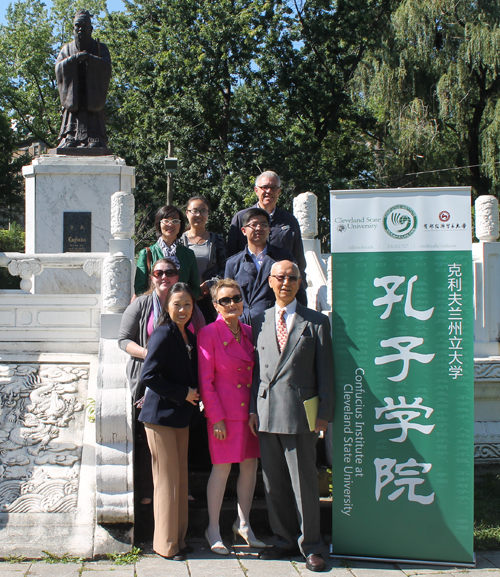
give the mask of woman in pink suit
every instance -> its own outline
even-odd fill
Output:
[[[211,289],[212,300],[218,316],[215,322],[204,327],[198,334],[199,386],[207,420],[209,448],[213,465],[207,488],[209,523],[205,535],[212,551],[226,556],[229,552],[220,537],[219,518],[226,485],[232,463],[240,463],[240,472],[237,483],[238,517],[232,528],[235,540],[240,536],[252,547],[262,548],[267,546],[256,539],[249,522],[249,517],[256,481],[257,459],[260,455],[258,441],[248,425],[249,417],[249,407],[254,361],[254,348],[250,326],[240,323],[239,318],[243,311],[243,301],[239,285],[233,279],[224,279],[216,282]]]

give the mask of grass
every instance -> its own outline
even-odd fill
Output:
[[[15,563],[21,563],[25,561],[26,557],[22,555],[11,554],[4,558],[4,561],[12,564]]]
[[[41,561],[47,563],[51,564],[60,563],[66,564],[67,563],[82,563],[86,560],[81,557],[71,555],[67,553],[61,556],[51,553],[47,551],[42,551],[45,556],[41,558]]]
[[[474,550],[478,551],[483,550],[500,550],[500,475],[487,474],[480,478],[476,478],[474,492]]]
[[[93,423],[95,423],[95,399],[91,398],[87,398],[87,418],[88,422]]]
[[[134,547],[133,546],[132,550],[126,553],[108,553],[107,555],[108,559],[112,560],[116,565],[120,565],[133,564],[137,562],[142,552],[140,548]]]

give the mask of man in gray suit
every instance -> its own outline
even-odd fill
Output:
[[[315,447],[319,431],[325,431],[333,416],[333,357],[330,325],[327,317],[298,303],[295,298],[301,281],[297,265],[289,261],[279,261],[272,266],[269,283],[276,296],[276,305],[255,317],[252,322],[256,351],[249,424],[254,434],[258,432],[267,503],[271,527],[276,536],[277,545],[262,550],[258,556],[263,559],[278,559],[302,553],[306,560],[306,567],[312,571],[324,571],[326,563],[321,555],[326,549],[320,533],[320,516]],[[317,396],[319,401],[317,415],[311,432],[303,401]]]

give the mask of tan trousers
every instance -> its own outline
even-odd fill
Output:
[[[182,429],[145,423],[145,427],[148,443],[152,457],[152,467],[154,491],[154,518],[155,524],[153,542],[153,548],[155,552],[163,556],[168,557],[176,554],[186,546],[185,539],[188,523],[188,451],[189,431],[188,427]]]

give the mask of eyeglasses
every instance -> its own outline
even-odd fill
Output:
[[[190,213],[190,214],[194,216],[198,216],[200,215],[204,216],[208,215],[209,212],[208,209],[188,209],[185,211]]]
[[[219,305],[224,306],[228,306],[232,303],[237,304],[241,303],[243,300],[243,298],[241,294],[230,297],[224,297],[216,301]]]
[[[268,191],[274,192],[280,189],[280,187],[278,186],[263,186],[257,185],[257,187],[265,191],[270,190]]]
[[[163,219],[159,222],[165,226],[171,226],[169,225],[176,226],[181,224],[181,220],[179,219],[173,219],[171,220]]]
[[[286,279],[287,280],[291,283],[293,282],[297,282],[300,277],[296,275],[269,275],[272,277],[276,279],[279,283],[284,283]]]
[[[171,278],[179,275],[178,271],[174,269],[157,269],[152,272],[152,276],[153,276],[157,279],[162,277],[164,276],[168,278]]]
[[[262,230],[266,230],[269,228],[269,224],[267,223],[259,223],[255,224],[248,224],[244,226],[252,229],[255,230],[261,229]]]

